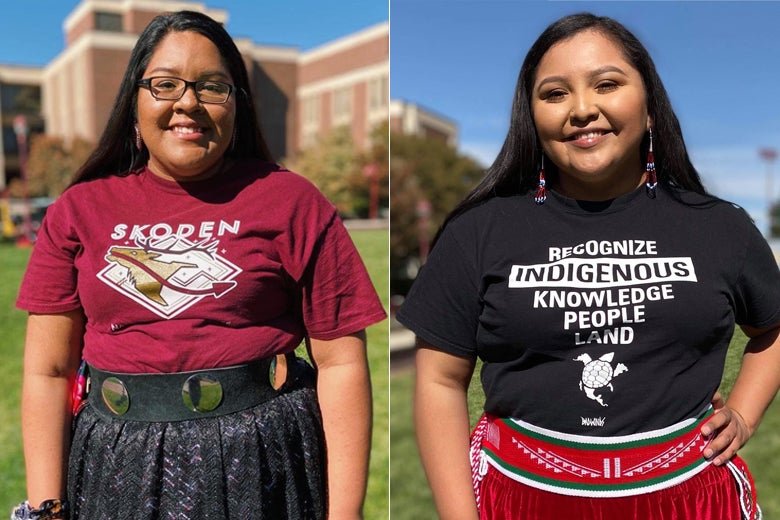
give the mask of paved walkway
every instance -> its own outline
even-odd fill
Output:
[[[389,219],[350,219],[348,220],[344,220],[344,224],[347,229],[352,230],[381,229],[389,229]]]
[[[399,325],[391,328],[389,343],[390,353],[399,351],[412,349],[414,347],[415,339],[414,333]]]

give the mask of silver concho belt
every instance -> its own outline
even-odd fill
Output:
[[[279,390],[274,389],[272,382],[275,357],[271,357],[236,366],[186,372],[130,374],[105,371],[89,366],[89,387],[88,402],[103,418],[149,422],[173,422],[225,415],[254,407],[283,393],[297,380],[306,384],[299,372],[306,369],[302,366],[303,361],[288,354],[288,380]]]

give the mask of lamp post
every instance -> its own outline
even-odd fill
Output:
[[[31,213],[27,173],[27,141],[29,133],[29,127],[26,116],[22,115],[16,115],[13,120],[13,128],[17,139],[20,174],[20,178],[22,183],[23,201],[23,227],[22,234],[17,240],[17,244],[24,246],[32,244],[32,232]]]
[[[369,219],[376,219],[378,216],[379,181],[378,174],[378,166],[374,163],[369,163],[363,167],[363,173],[369,181]]]
[[[773,148],[760,148],[759,153],[760,157],[765,161],[767,165],[765,185],[767,201],[767,208],[769,223],[769,235],[773,235],[774,221],[772,211],[773,210],[774,196],[774,180],[773,165],[778,156],[777,150]]]

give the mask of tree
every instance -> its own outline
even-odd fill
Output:
[[[330,132],[315,145],[302,151],[296,159],[288,162],[287,167],[309,178],[338,209],[341,215],[350,218],[364,218],[369,216],[372,180],[369,175],[375,176],[378,189],[378,206],[387,208],[389,204],[388,168],[387,164],[388,150],[388,125],[384,123],[375,127],[371,134],[371,145],[362,152],[354,145],[349,127],[339,127]]]
[[[74,174],[85,161],[93,149],[93,145],[85,140],[77,138],[72,141],[68,147],[61,137],[39,134],[32,137],[27,165],[28,188],[30,196],[47,196],[53,198],[58,197],[70,182]]]
[[[410,263],[424,255],[424,250],[449,212],[457,205],[485,174],[483,167],[470,158],[459,154],[456,150],[440,140],[391,132],[390,165],[391,214],[391,290],[394,294],[405,293],[412,274],[407,268]]]
[[[772,238],[776,238],[780,237],[780,202],[775,202],[771,204],[770,215],[770,231],[769,236]]]
[[[382,212],[381,208],[389,208],[389,182],[388,151],[389,127],[386,122],[372,129],[370,147],[364,152],[359,155],[357,160],[358,168],[352,175],[350,179],[350,184],[353,195],[353,209],[356,215],[363,218],[368,217],[370,213],[371,197],[371,186],[372,182],[376,183],[377,193],[377,202],[380,216]]]
[[[355,196],[351,185],[353,177],[361,172],[357,155],[352,141],[349,127],[339,127],[331,132],[315,145],[304,150],[298,157],[287,164],[289,168],[309,178],[336,207],[342,216],[355,217]]]

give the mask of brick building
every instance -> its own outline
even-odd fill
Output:
[[[228,11],[206,7],[203,3],[171,0],[82,0],[64,21],[65,49],[43,68],[0,66],[0,116],[3,146],[0,150],[0,189],[4,188],[10,179],[19,175],[19,164],[11,120],[23,111],[32,122],[32,130],[71,139],[77,136],[95,143],[106,123],[132,49],[140,33],[153,17],[165,11],[190,10],[202,12],[224,24],[228,21]],[[290,158],[335,127],[345,125],[351,127],[353,141],[362,147],[368,143],[371,129],[388,118],[389,24],[384,22],[306,51],[291,47],[261,45],[244,38],[234,38],[245,59],[262,126],[275,158]]]
[[[434,139],[442,141],[455,149],[458,139],[458,128],[455,122],[447,118],[421,106],[407,101],[397,100],[391,100],[389,107],[389,122],[390,130],[394,132]]]
[[[302,54],[300,58],[298,100],[301,107],[301,124],[298,144],[300,149],[316,142],[316,137],[335,127],[347,125],[351,127],[353,141],[359,145],[367,145],[371,127],[388,119],[389,81],[388,58],[388,24],[380,24],[337,40]]]

